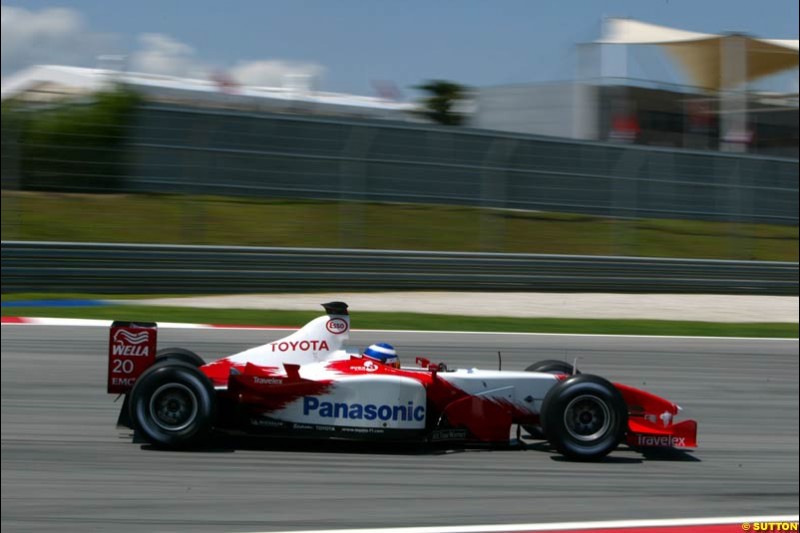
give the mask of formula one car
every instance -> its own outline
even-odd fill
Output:
[[[326,313],[287,337],[206,364],[196,353],[180,348],[156,349],[157,326],[153,323],[113,322],[109,345],[108,393],[125,394],[118,424],[133,429],[135,437],[159,447],[181,449],[200,445],[214,431],[303,438],[436,442],[455,441],[464,444],[510,444],[513,426],[525,428],[533,438],[546,438],[563,456],[584,461],[602,458],[624,442],[633,447],[696,448],[696,421],[673,422],[681,407],[642,390],[578,372],[570,364],[560,361],[541,361],[522,371],[463,369],[452,370],[419,357],[415,367],[397,367],[377,362],[345,347],[350,332],[350,317],[345,303],[323,303]]]

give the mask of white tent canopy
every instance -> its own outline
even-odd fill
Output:
[[[644,45],[657,45],[663,47],[668,54],[680,64],[694,85],[713,90],[734,88],[738,84],[790,69],[798,67],[798,40],[763,39],[741,34],[710,34],[677,29],[624,18],[610,18],[605,20],[603,36],[595,42],[599,44]],[[731,75],[726,69],[741,70],[740,75]]]

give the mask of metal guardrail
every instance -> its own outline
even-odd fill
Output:
[[[673,292],[768,294],[798,294],[798,263],[567,255],[442,252],[385,250],[288,248],[2,241],[2,292],[66,291],[117,294],[154,293],[232,293],[312,290],[388,290],[393,289],[557,291]]]

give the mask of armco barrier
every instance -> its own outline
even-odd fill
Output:
[[[798,263],[596,256],[441,252],[386,250],[330,249],[47,242],[2,241],[2,289],[3,293],[49,291],[131,294],[138,293],[231,293],[312,290],[397,290],[401,289],[468,290],[657,292],[730,293],[753,294],[798,294]]]

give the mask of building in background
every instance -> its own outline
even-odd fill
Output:
[[[239,85],[222,73],[214,73],[207,79],[196,79],[122,71],[113,69],[86,68],[67,66],[44,65],[28,68],[6,78],[2,90],[2,101],[13,99],[33,104],[58,102],[86,96],[119,84],[134,91],[149,101],[184,106],[317,115],[347,116],[363,118],[399,120],[419,120],[413,112],[415,105],[383,98],[317,91],[311,89],[308,84],[290,80],[282,87],[256,87]]]
[[[796,75],[793,86],[782,92],[753,90],[753,84],[762,78],[798,69],[798,40],[760,39],[742,34],[710,34],[686,31],[627,19],[606,19],[601,39],[577,45],[578,66],[575,81],[474,88],[470,92],[471,102],[462,102],[468,128],[627,144],[751,153],[781,157],[799,158],[798,92]],[[74,101],[117,83],[133,90],[149,101],[182,107],[417,122],[431,122],[418,112],[418,104],[399,101],[399,90],[381,81],[375,88],[382,97],[369,97],[312,90],[307,80],[287,79],[282,87],[241,86],[222,73],[214,73],[206,80],[128,72],[121,68],[84,68],[65,66],[36,66],[5,78],[1,98],[48,105],[60,101]],[[612,74],[603,52],[611,47],[623,53],[623,62],[627,63],[627,49],[632,46],[655,46],[664,51],[680,68],[688,82],[679,84],[629,78],[626,68]]]
[[[592,43],[578,45],[578,70],[575,82],[501,86],[477,89],[477,107],[470,124],[474,127],[522,133],[679,148],[708,149],[798,158],[798,104],[797,81],[784,92],[764,92],[750,89],[750,84],[768,76],[798,69],[798,40],[762,39],[740,34],[719,35],[685,31],[627,19],[607,19],[602,37]],[[688,80],[688,86],[608,76],[599,48],[643,46],[657,46],[673,59]]]

